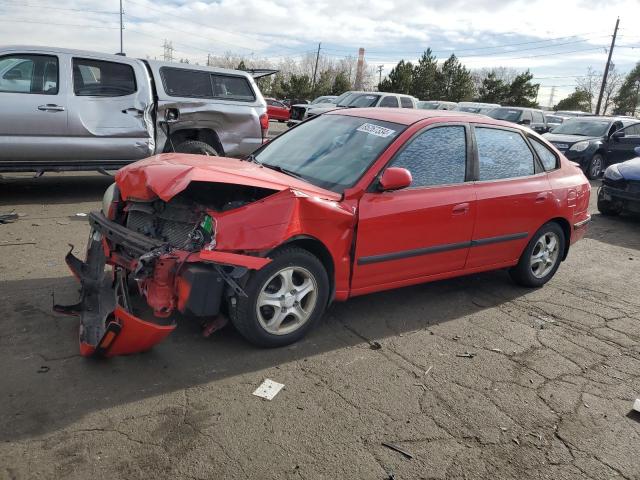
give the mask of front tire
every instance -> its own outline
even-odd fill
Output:
[[[182,153],[203,155],[212,156],[218,156],[218,152],[210,145],[205,142],[200,141],[196,140],[188,140],[179,144],[174,150],[178,153]]]
[[[595,153],[587,165],[586,174],[589,179],[596,179],[600,178],[604,170],[604,156],[599,153]]]
[[[542,286],[552,278],[556,272],[564,255],[566,241],[564,233],[561,227],[556,222],[549,222],[541,227],[534,235],[522,254],[518,264],[509,271],[512,278],[517,284],[528,287],[538,288]]]
[[[239,296],[235,308],[231,308],[231,320],[240,334],[253,344],[264,347],[280,347],[296,342],[308,333],[321,317],[327,304],[329,293],[329,281],[327,273],[319,259],[306,250],[295,247],[286,247],[271,253],[272,262],[262,269],[252,273],[245,287],[247,298]]]

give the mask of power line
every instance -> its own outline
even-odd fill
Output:
[[[9,23],[21,23],[34,24],[51,25],[62,26],[87,28],[102,29],[111,29],[116,30],[120,28],[117,26],[111,27],[89,24],[78,24],[62,23],[46,21],[39,21],[16,19],[7,20],[3,19],[0,19],[0,22]]]
[[[118,12],[113,11],[97,10],[92,10],[72,8],[64,7],[55,7],[47,5],[31,4],[26,4],[15,2],[10,2],[5,0],[1,3],[18,7],[29,8],[36,8],[48,10],[69,11],[85,13],[103,14],[114,15],[118,15]]]

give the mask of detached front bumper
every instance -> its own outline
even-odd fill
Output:
[[[56,312],[80,316],[80,353],[84,356],[110,356],[131,354],[148,350],[168,336],[176,328],[176,323],[169,318],[174,311],[202,317],[218,315],[224,292],[232,295],[246,295],[236,281],[250,270],[260,269],[270,262],[268,258],[217,251],[187,251],[176,249],[159,240],[144,236],[108,219],[100,212],[92,212],[89,216],[92,231],[87,248],[87,256],[84,263],[69,252],[65,259],[70,269],[81,285],[80,303],[70,306],[54,306]],[[143,297],[153,312],[151,318],[145,320],[135,315],[132,304],[131,289]],[[104,271],[107,264],[113,266],[113,271]]]

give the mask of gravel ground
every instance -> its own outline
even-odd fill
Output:
[[[23,215],[16,223],[0,226],[0,473],[1,479],[271,479],[519,479],[528,478],[573,479],[640,478],[640,419],[629,410],[640,393],[640,222],[636,217],[604,218],[595,211],[588,237],[574,246],[555,278],[540,291],[515,287],[503,271],[406,288],[359,298],[332,306],[321,325],[305,340],[287,348],[264,350],[251,347],[230,326],[205,340],[195,322],[182,321],[174,335],[149,353],[97,362],[77,356],[77,319],[51,314],[51,302],[71,303],[77,299],[77,286],[62,261],[70,243],[81,253],[89,231],[85,219],[74,215],[97,208],[108,177],[80,174],[49,174],[39,179],[24,177],[0,180],[0,211],[15,210]],[[250,394],[267,377],[286,385],[271,402]],[[413,454],[411,460],[381,444],[388,441]],[[371,349],[374,340],[382,347]]]

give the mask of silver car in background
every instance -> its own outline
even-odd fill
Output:
[[[267,136],[268,122],[265,102],[252,76],[246,72],[174,63],[135,59],[122,56],[59,48],[15,46],[0,49],[0,171],[30,171],[114,169],[154,154],[170,151],[239,157],[247,155],[262,145]]]

